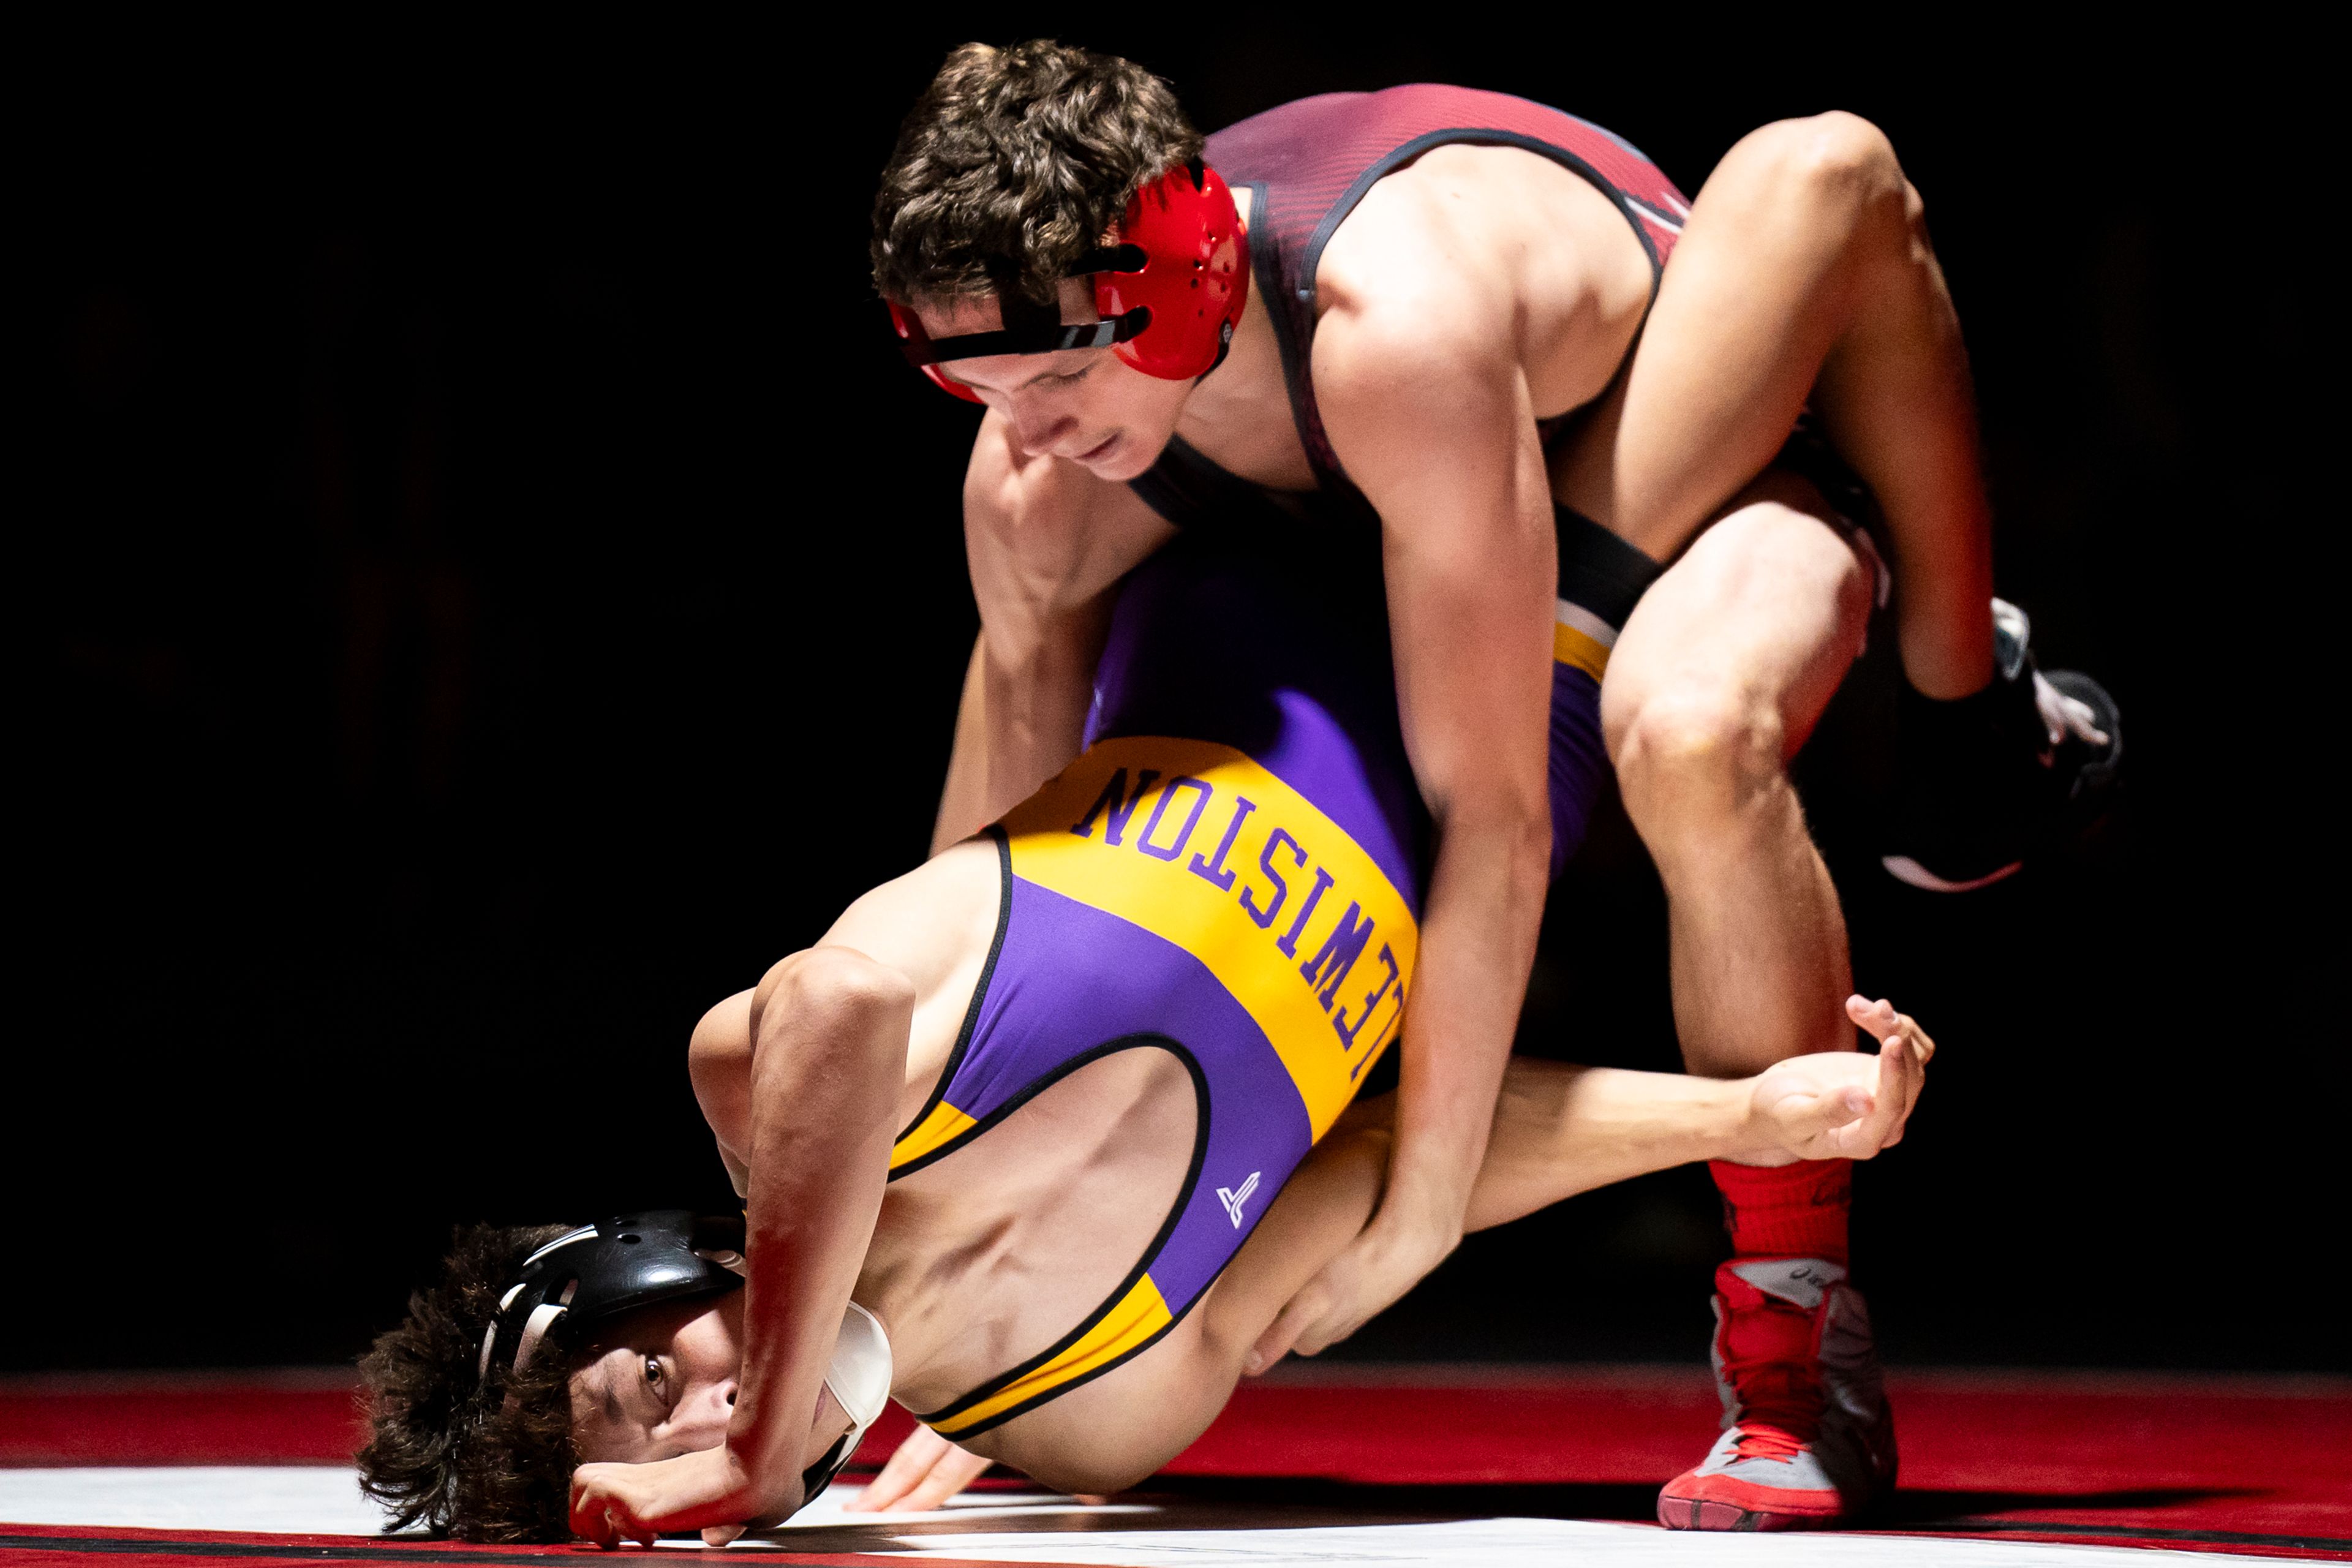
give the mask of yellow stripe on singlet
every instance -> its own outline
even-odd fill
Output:
[[[1553,654],[1556,662],[1567,664],[1583,671],[1598,682],[1603,678],[1617,632],[1604,621],[1580,606],[1563,599],[1556,601]]]
[[[1319,1139],[1347,1106],[1367,1067],[1395,1036],[1418,945],[1417,920],[1372,857],[1304,795],[1241,752],[1207,742],[1157,737],[1124,737],[1099,742],[1003,820],[1014,875],[1153,932],[1201,961],[1271,1041],[1305,1103],[1314,1138]],[[1122,782],[1116,824],[1107,800],[1113,782]]]
[[[961,1134],[975,1124],[975,1119],[941,1100],[917,1125],[900,1137],[893,1146],[889,1167],[894,1170],[929,1153]]]
[[[934,1431],[950,1438],[1037,1395],[1063,1386],[1140,1348],[1172,1321],[1172,1313],[1148,1273],[1083,1337],[1051,1360],[999,1388],[987,1398],[949,1417],[926,1420]]]

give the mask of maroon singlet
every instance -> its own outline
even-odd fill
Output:
[[[1619,205],[1652,258],[1654,277],[1662,269],[1690,206],[1657,166],[1619,136],[1563,111],[1505,94],[1436,84],[1410,84],[1376,92],[1325,94],[1278,106],[1209,136],[1204,157],[1233,185],[1253,191],[1249,229],[1253,278],[1273,320],[1297,428],[1323,497],[1345,506],[1361,507],[1325,435],[1313,388],[1310,353],[1316,322],[1315,278],[1323,247],[1374,183],[1435,146],[1455,143],[1519,147],[1549,158],[1585,178]],[[1191,525],[1240,500],[1238,482],[1180,441],[1133,488],[1171,521]]]

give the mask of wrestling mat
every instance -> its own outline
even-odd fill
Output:
[[[1518,1565],[1910,1564],[1982,1568],[2083,1568],[2149,1562],[2150,1552],[2199,1553],[2197,1563],[2305,1559],[2352,1562],[2352,1379],[1912,1372],[1889,1375],[1902,1436],[1904,1484],[1895,1509],[1870,1531],[1777,1536],[1670,1534],[1652,1523],[1656,1488],[1703,1451],[1716,1426],[1714,1394],[1701,1368],[1379,1367],[1300,1365],[1244,1387],[1212,1431],[1143,1489],[1096,1507],[991,1480],[948,1510],[919,1515],[845,1515],[855,1472],[786,1527],[727,1549],[765,1563],[1220,1565],[1295,1563]],[[588,1546],[490,1548],[383,1536],[346,1464],[355,1432],[348,1373],[0,1379],[0,1564],[30,1568],[163,1568],[597,1560]],[[907,1426],[895,1410],[869,1438],[860,1462],[877,1465]]]

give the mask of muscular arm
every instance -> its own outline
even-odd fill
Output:
[[[1469,1231],[1501,1225],[1583,1192],[1679,1164],[1717,1158],[1766,1166],[1827,1158],[1868,1159],[1901,1141],[1937,1047],[1916,1022],[1885,1001],[1848,1001],[1847,1016],[1883,1042],[1877,1057],[1835,1051],[1789,1058],[1751,1078],[1719,1079],[1514,1059],[1506,1073],[1487,1145],[1465,1214]],[[1321,1258],[1334,1252],[1371,1211],[1388,1156],[1388,1108],[1376,1101],[1352,1110],[1284,1189],[1208,1302],[1210,1338],[1227,1353],[1244,1352]]]
[[[982,423],[964,486],[965,534],[971,580],[983,626],[965,681],[955,745],[931,846],[934,853],[970,836],[1018,803],[1077,755],[1115,586],[1126,572],[1165,541],[1173,531],[1122,485],[1108,484],[1066,461],[1022,454],[1008,420],[992,411]]]
[[[1369,1268],[1352,1305],[1312,1325],[1298,1348],[1312,1351],[1347,1333],[1439,1261],[1458,1239],[1532,961],[1547,879],[1550,829],[1546,773],[1555,551],[1549,491],[1528,390],[1511,336],[1507,290],[1454,277],[1424,298],[1336,302],[1318,331],[1314,357],[1327,426],[1343,464],[1380,512],[1401,720],[1416,780],[1435,824],[1435,851],[1422,918],[1422,944],[1402,1030],[1402,1078],[1391,1173],[1380,1212],[1358,1252]]]
[[[694,1088],[748,1209],[748,1287],[743,1303],[743,1370],[724,1450],[732,1491],[665,1528],[778,1519],[801,1506],[800,1474],[828,1357],[880,1209],[916,994],[905,975],[847,947],[814,947],[775,964],[754,992],[723,1001],[694,1033]]]
[[[628,1539],[653,1547],[661,1532],[702,1529],[708,1541],[730,1540],[745,1524],[780,1521],[802,1506],[802,1473],[835,1433],[820,1428],[823,1377],[878,1212],[907,1058],[916,989],[904,974],[848,947],[823,946],[794,955],[773,967],[756,990],[719,1004],[696,1030],[689,1057],[696,1089],[748,1211],[745,1353],[725,1443],[651,1462],[583,1464],[572,1478],[570,1520],[575,1533],[610,1547]]]
[[[1502,1223],[1586,1190],[1695,1160],[1725,1158],[1766,1164],[1823,1157],[1868,1158],[1900,1140],[1935,1046],[1911,1019],[1855,998],[1850,1015],[1885,1040],[1878,1058],[1841,1051],[1791,1058],[1751,1079],[1724,1080],[1517,1060],[1510,1063],[1466,1215],[1474,1230]],[[1263,1333],[1313,1274],[1349,1244],[1372,1214],[1389,1169],[1394,1138],[1387,1100],[1353,1110],[1295,1173],[1200,1310],[1198,1334],[1125,1373],[1072,1394],[1003,1429],[1000,1456],[1057,1489],[1113,1491],[1147,1475],[1199,1435],[1224,1404]]]
[[[717,1522],[778,1516],[797,1508],[804,1444],[842,1315],[867,1247],[883,1192],[914,1003],[913,988],[898,973],[847,949],[819,947],[780,963],[753,998],[749,1116],[746,1355],[726,1447],[750,1486],[751,1512]]]

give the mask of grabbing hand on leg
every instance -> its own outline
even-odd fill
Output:
[[[1924,1088],[1925,1068],[1937,1047],[1915,1019],[1896,1012],[1890,1002],[1854,995],[1845,1004],[1851,1019],[1882,1041],[1876,1058],[1854,1052],[1828,1052],[1790,1058],[1753,1079],[1748,1111],[1755,1136],[1753,1152],[1740,1156],[1744,1163],[1774,1164],[1798,1160],[1866,1159],[1901,1141],[1908,1117]]]

